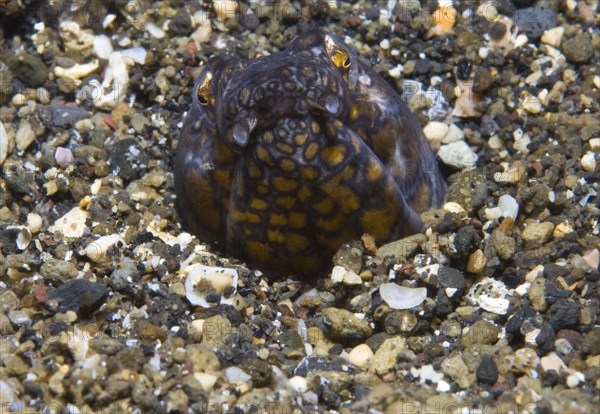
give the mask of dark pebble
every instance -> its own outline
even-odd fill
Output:
[[[581,305],[574,300],[568,299],[566,300],[562,300],[555,303],[549,308],[550,323],[555,331],[556,332],[564,328],[575,328],[579,323],[581,315]]]
[[[457,292],[451,297],[455,298],[460,299],[464,290],[466,285],[465,280],[463,273],[456,269],[444,266],[440,268],[438,275],[439,281],[439,287],[444,290],[448,288],[457,289]]]
[[[185,8],[180,8],[176,13],[173,19],[169,23],[168,28],[170,33],[172,33],[177,36],[185,36],[189,35],[192,31],[192,23],[191,18],[188,12]]]
[[[48,294],[48,300],[55,300],[59,302],[58,311],[62,313],[71,310],[79,314],[86,315],[91,314],[103,304],[108,294],[108,290],[103,284],[90,282],[84,279],[76,279],[67,282]]]
[[[268,362],[262,360],[251,358],[243,361],[241,365],[241,369],[248,373],[252,378],[253,387],[260,388],[268,386],[272,383],[273,379],[273,374],[271,366]]]
[[[361,370],[351,364],[345,359],[341,357],[305,357],[296,368],[294,374],[300,376],[305,376],[310,373],[322,371],[331,371],[338,372],[357,373]]]
[[[492,358],[484,356],[476,371],[476,375],[478,382],[484,384],[491,385],[497,382],[499,373],[496,365]]]
[[[112,288],[118,291],[122,291],[126,289],[133,283],[136,281],[140,274],[136,266],[132,263],[127,263],[122,267],[115,269],[112,273],[110,277],[110,284]]]
[[[111,169],[118,170],[118,175],[126,182],[140,178],[147,171],[148,157],[145,152],[137,142],[133,139],[125,139],[115,143],[115,144],[109,158],[111,165]]]
[[[545,352],[549,352],[554,349],[555,333],[552,326],[546,322],[542,324],[541,329],[539,333],[536,337],[536,344],[538,345],[539,349]]]
[[[583,339],[582,346],[581,350],[584,356],[594,356],[600,354],[600,328],[595,328],[586,333]]]
[[[51,103],[50,108],[53,125],[58,127],[67,126],[71,126],[80,120],[87,119],[91,117],[91,113],[84,108],[79,106],[71,105],[67,105],[56,103]]]
[[[524,322],[526,320],[535,316],[536,312],[530,305],[527,305],[522,307],[513,314],[509,319],[506,325],[505,329],[508,334],[515,335],[520,335],[520,329]]]
[[[591,37],[586,34],[581,34],[565,41],[562,46],[563,51],[568,60],[574,63],[586,63],[590,61],[594,54]]]
[[[460,256],[464,256],[469,254],[476,250],[480,245],[481,239],[477,231],[472,227],[468,226],[464,226],[459,229],[455,236],[454,240],[454,244],[456,248],[457,252]]]
[[[553,369],[549,369],[542,374],[542,385],[545,387],[552,387],[558,383],[560,379],[560,377],[557,372]]]
[[[514,24],[523,30],[524,30],[529,39],[538,40],[546,30],[553,28],[557,26],[557,21],[555,12],[551,9],[538,7],[529,7],[516,10],[513,16]]]
[[[17,78],[26,85],[30,87],[39,87],[43,85],[48,78],[49,71],[42,59],[34,55],[28,54],[24,54],[18,57],[7,55],[0,55],[0,60],[6,64]]]

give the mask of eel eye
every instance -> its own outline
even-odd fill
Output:
[[[327,35],[325,37],[325,48],[327,53],[334,64],[338,68],[346,70],[350,68],[351,64],[351,58],[350,54],[347,49],[342,46],[333,36]]]
[[[199,94],[198,95],[198,102],[201,106],[205,106],[208,105],[209,102],[208,101],[205,97]]]
[[[196,84],[196,101],[200,106],[214,105],[215,101],[213,90],[213,81],[212,83],[213,76],[211,72],[207,72],[200,78],[199,78]]]

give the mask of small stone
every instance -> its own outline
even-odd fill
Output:
[[[480,236],[474,228],[470,226],[464,226],[459,229],[454,238],[454,245],[458,254],[462,256],[469,254],[479,247],[481,240]]]
[[[57,147],[55,151],[55,158],[56,162],[59,166],[64,167],[71,164],[74,164],[75,160],[73,156],[73,154],[70,149],[62,147]]]
[[[192,23],[191,17],[186,8],[179,8],[176,13],[173,19],[169,23],[168,28],[170,32],[177,36],[188,36],[191,32],[193,28]]]
[[[449,130],[447,134],[443,137],[442,142],[443,144],[447,144],[463,140],[464,138],[464,132],[455,124],[453,123],[449,125]]]
[[[27,214],[27,225],[31,233],[34,234],[38,233],[41,229],[43,224],[43,222],[42,218],[38,213],[32,212]]]
[[[484,320],[479,320],[469,327],[463,330],[461,338],[461,343],[463,347],[480,344],[488,345],[492,345],[496,343],[498,339],[498,328],[491,322]]]
[[[352,313],[344,309],[334,308],[328,308],[323,311],[323,320],[326,330],[325,332],[329,338],[346,340],[347,339],[360,339],[370,337],[372,330],[368,322],[364,319],[359,319]]]
[[[137,280],[140,274],[140,273],[136,266],[132,262],[127,262],[123,267],[119,267],[112,272],[110,278],[110,284],[112,288],[118,291],[123,291],[134,284]]]
[[[55,258],[51,258],[43,263],[40,269],[40,273],[46,281],[57,282],[63,283],[75,279],[78,275],[77,266],[73,262],[54,259]]]
[[[266,361],[261,360],[253,358],[249,358],[244,360],[241,365],[242,370],[250,375],[252,380],[253,386],[261,388],[270,386],[272,383],[274,378],[273,371],[270,364]]]
[[[545,31],[557,26],[557,22],[556,13],[551,8],[539,7],[529,7],[516,9],[513,16],[514,24],[525,31],[526,34],[529,39],[538,40],[542,36]]]
[[[556,226],[553,232],[553,238],[558,241],[562,240],[566,237],[574,232],[574,228],[570,225],[568,221],[563,221]]]
[[[476,375],[478,382],[483,384],[492,385],[497,382],[499,374],[498,369],[493,359],[487,356],[484,356],[476,371]]]
[[[544,43],[557,48],[560,46],[565,29],[561,25],[553,28],[546,30],[541,37],[541,41]]]
[[[133,139],[124,139],[115,144],[109,158],[112,169],[126,182],[140,178],[147,171],[149,159],[143,148]]]
[[[546,310],[548,306],[545,297],[545,279],[542,277],[537,277],[532,283],[528,292],[528,296],[531,302],[532,307],[537,311],[542,312]]]
[[[385,340],[378,348],[373,357],[371,363],[371,368],[379,375],[384,375],[393,369],[396,364],[397,358],[406,348],[406,341],[402,336],[397,336]]]
[[[105,286],[99,283],[95,283],[82,279],[70,280],[48,294],[48,301],[57,300],[59,303],[58,311],[62,313],[71,310],[79,314],[86,315],[90,315],[98,309],[104,302],[108,295],[108,291]]]
[[[581,351],[584,356],[593,356],[600,355],[600,328],[596,327],[585,334],[583,338]]]
[[[562,50],[568,60],[574,63],[586,63],[590,61],[594,54],[591,37],[587,34],[580,34],[563,42]]]
[[[16,146],[19,151],[24,151],[36,140],[36,136],[32,128],[30,123],[26,121],[21,121],[21,122],[15,136],[15,142]]]
[[[597,270],[599,266],[600,262],[600,251],[597,249],[593,249],[583,255],[582,258],[587,265],[591,268]]]
[[[570,299],[564,299],[555,303],[550,307],[549,314],[550,315],[549,320],[555,332],[556,332],[564,328],[575,328],[579,324],[581,317],[581,305],[577,301]]]
[[[492,245],[496,253],[500,258],[504,260],[508,260],[513,258],[516,251],[516,242],[514,238],[506,235],[506,234],[498,229],[493,231],[491,239]]]
[[[590,151],[588,151],[581,157],[581,161],[580,162],[583,169],[587,172],[591,172],[591,173],[595,172],[597,163],[596,162],[595,157],[595,153]]]
[[[307,391],[308,387],[306,378],[296,375],[289,379],[290,385],[295,391],[299,393],[303,393]]]
[[[165,329],[161,327],[147,322],[142,322],[139,332],[140,339],[147,342],[153,342],[157,340],[164,342],[167,336],[167,333]]]
[[[423,131],[427,139],[432,143],[441,143],[443,139],[448,133],[450,129],[449,125],[441,122],[432,121],[424,127]]]
[[[477,154],[463,141],[458,141],[445,145],[441,145],[438,155],[445,164],[460,169],[470,169],[475,168],[478,158]]]
[[[351,350],[348,356],[349,362],[359,367],[359,368],[366,369],[370,363],[372,359],[374,354],[370,347],[366,344],[360,344]]]
[[[97,57],[107,60],[113,51],[113,49],[110,38],[107,36],[102,34],[94,37],[93,46]]]
[[[521,234],[521,236],[527,245],[534,246],[540,246],[544,244],[550,240],[552,236],[554,229],[554,225],[549,222],[544,222],[542,223],[534,223],[530,224],[525,228]]]
[[[186,347],[188,356],[188,360],[192,366],[194,372],[200,372],[209,374],[213,374],[220,371],[220,363],[216,354],[210,349],[207,346],[198,344],[191,344]]]
[[[563,373],[567,371],[567,366],[562,360],[556,353],[552,352],[545,356],[540,359],[540,365],[543,371],[553,370],[559,374]]]
[[[395,263],[401,263],[406,261],[413,256],[421,246],[423,244],[427,241],[427,236],[421,234],[417,234],[383,245],[377,251],[377,256],[382,258],[389,257],[395,257]]]
[[[562,355],[566,355],[570,354],[573,350],[572,346],[568,340],[564,338],[560,338],[556,340],[555,339],[554,347],[555,345],[556,352]]]
[[[487,260],[482,250],[478,249],[470,255],[467,264],[467,271],[471,273],[479,273],[484,270],[487,263]]]

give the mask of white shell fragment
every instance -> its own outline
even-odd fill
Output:
[[[401,286],[394,283],[385,283],[380,286],[380,293],[383,300],[393,309],[410,309],[420,305],[424,301],[427,296],[427,292],[426,288],[410,288]]]
[[[511,293],[502,282],[491,278],[487,277],[472,286],[467,295],[467,299],[472,305],[476,305],[489,312],[502,315],[506,314],[510,305],[509,300],[505,298]]]
[[[9,234],[14,235],[15,239],[15,244],[19,250],[25,250],[29,244],[31,240],[31,232],[27,226],[9,226],[5,228]]]
[[[194,264],[185,268],[182,272],[187,274],[185,282],[185,289],[186,297],[192,305],[200,306],[206,308],[213,307],[217,303],[210,303],[206,301],[206,296],[212,292],[221,294],[227,289],[232,286],[237,290],[238,278],[238,274],[236,270],[228,268],[206,266],[198,264]],[[227,304],[231,302],[231,299],[222,297],[220,303]]]
[[[125,240],[121,235],[117,234],[113,234],[109,235],[103,236],[92,242],[84,249],[84,254],[92,260],[96,262],[102,262],[107,259],[106,254],[109,248],[120,242],[125,244]]]
[[[48,230],[53,233],[60,231],[62,232],[64,237],[73,238],[82,237],[86,226],[85,222],[89,217],[89,213],[79,207],[75,207],[55,222]]]

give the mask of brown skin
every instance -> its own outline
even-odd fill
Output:
[[[423,224],[418,213],[442,204],[447,187],[439,171],[436,159],[417,121],[396,92],[337,36],[316,29],[302,34],[283,52],[249,61],[220,56],[212,58],[198,78],[194,91],[194,102],[181,130],[175,163],[175,186],[178,210],[186,229],[230,255],[242,259],[273,275],[293,274],[315,276],[330,266],[332,256],[342,243],[370,233],[381,243],[423,231]]]

